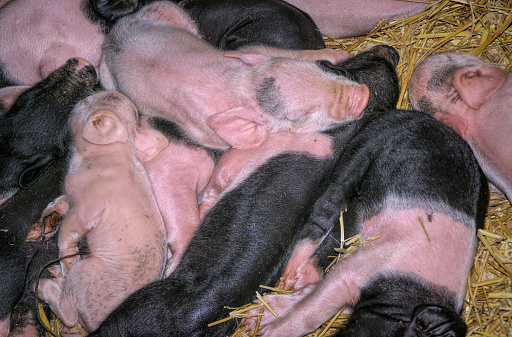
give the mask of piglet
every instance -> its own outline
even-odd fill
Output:
[[[249,150],[237,149],[227,153],[241,154],[229,161],[227,180],[229,184],[222,195],[217,195],[211,204],[175,271],[168,278],[152,283],[133,294],[114,311],[91,336],[133,336],[166,335],[170,333],[177,336],[226,336],[233,332],[237,323],[232,320],[208,328],[207,324],[225,318],[229,311],[225,306],[238,307],[255,299],[255,293],[261,284],[276,284],[284,271],[288,260],[299,240],[319,241],[328,234],[329,229],[318,231],[306,227],[312,206],[326,188],[330,172],[345,144],[357,131],[352,121],[310,140],[319,140],[317,149],[312,141],[296,152],[285,150],[300,147],[291,141],[281,151],[270,146],[266,148],[272,156],[260,158],[244,157],[247,152],[264,153],[265,145]],[[381,63],[369,55],[380,55],[379,51],[372,49],[348,60],[360,60],[359,69],[373,69],[378,76],[365,78],[366,82],[394,83],[387,77],[396,78],[392,61],[395,57],[381,56]],[[377,96],[371,109],[393,107],[397,102],[390,102],[388,97]],[[387,87],[389,97],[395,97],[399,87],[391,85]],[[295,134],[289,139],[307,139],[311,135]],[[134,324],[141,317],[150,320],[151,324]],[[324,156],[329,151],[320,145],[330,143],[331,154]],[[217,170],[213,179],[224,178],[221,171]],[[254,167],[254,172],[245,171],[244,167]],[[243,160],[242,170],[237,162],[239,157]],[[387,49],[389,56],[397,53],[392,49]],[[157,314],[166,319],[152,320]],[[267,138],[280,137],[284,135],[277,133]],[[368,107],[363,114],[372,114]],[[326,258],[319,257],[323,264]],[[353,62],[351,68],[357,68]]]
[[[15,88],[4,96],[3,102],[7,102],[9,95],[17,96],[14,102],[0,120],[0,174],[0,199],[12,196],[17,191],[21,188],[29,188],[54,161],[67,155],[70,141],[68,122],[72,105],[91,94],[97,80],[96,72],[89,62],[81,58],[71,59],[45,79],[36,84],[29,90],[22,92],[26,87]]]
[[[99,16],[93,12],[87,0],[11,0],[0,8],[0,25],[2,29],[0,36],[0,45],[9,47],[0,49],[0,87],[11,85],[33,85],[45,78],[52,72],[63,65],[68,59],[78,57],[86,59],[95,67],[99,66],[105,26]]]
[[[347,325],[339,332],[340,336],[465,336],[466,327],[458,315],[462,308],[468,275],[476,248],[476,228],[483,224],[488,201],[488,189],[485,178],[467,144],[451,129],[422,112],[391,110],[367,115],[355,122],[358,132],[346,145],[337,160],[330,185],[316,202],[310,216],[309,222],[319,227],[333,226],[345,207],[344,227],[347,232],[360,234],[358,250],[341,261],[317,285],[310,285],[291,295],[266,295],[265,299],[278,315],[277,319],[267,312],[263,316],[259,336],[302,336],[314,330],[340,310],[347,309],[352,315]],[[253,318],[247,321],[252,327],[255,322]]]
[[[295,6],[310,15],[322,33],[336,37],[343,37],[363,35],[369,32],[378,24],[381,19],[398,19],[419,13],[432,3],[428,0],[409,1],[395,0],[287,0],[287,2]]]
[[[288,49],[321,49],[325,48],[322,36],[312,19],[305,13],[286,2],[279,0],[246,0],[242,3],[237,0],[189,0],[185,1],[173,0],[172,2],[179,3],[198,25],[199,31],[206,41],[218,48],[224,50],[236,50],[247,46],[262,45]],[[112,22],[126,15],[132,13],[155,0],[135,0],[125,1],[97,0],[91,2],[98,15]]]
[[[115,92],[100,92],[89,97],[75,107],[71,122],[73,138],[73,153],[65,183],[66,195],[55,201],[53,208],[67,213],[59,230],[59,254],[62,259],[60,266],[51,267],[55,279],[41,279],[37,295],[49,304],[66,326],[72,326],[80,323],[88,332],[96,329],[104,318],[131,293],[148,283],[162,277],[166,260],[165,232],[163,222],[151,190],[151,186],[140,160],[136,156],[135,148],[142,154],[141,160],[149,160],[167,145],[167,138],[152,129],[137,130],[137,110],[127,98]],[[85,239],[88,247],[88,254],[80,258],[68,256],[78,253],[78,241]]]
[[[276,49],[272,50],[271,56],[260,53],[229,52],[225,54],[199,38],[197,34],[197,27],[182,9],[168,2],[158,2],[142,8],[137,14],[124,17],[116,23],[105,41],[100,69],[101,82],[106,88],[117,90],[127,95],[144,114],[166,118],[178,124],[192,140],[207,147],[227,150],[231,146],[239,148],[252,148],[262,144],[269,134],[282,131],[307,132],[321,131],[334,125],[360,116],[368,100],[369,92],[366,86],[323,71],[315,63],[298,57],[298,51],[283,50],[280,57],[275,57]],[[345,53],[340,53],[340,60],[332,60],[331,50],[326,57],[334,62],[347,58]],[[313,59],[324,57],[316,54]]]
[[[488,179],[511,200],[512,196],[512,149],[507,145],[512,126],[512,75],[499,67],[486,63],[475,56],[467,54],[439,53],[431,56],[416,65],[410,82],[409,97],[413,107],[424,111],[451,127],[469,143],[479,163]]]
[[[252,173],[256,171],[259,167],[270,159],[284,153],[303,153],[316,156],[320,158],[331,155],[331,138],[320,133],[301,134],[297,134],[289,132],[281,132],[270,135],[264,143],[255,149],[242,149],[232,148],[225,152],[215,166],[212,176],[203,192],[199,209],[201,219],[205,216],[212,206],[227,193],[243,182]]]
[[[48,203],[63,193],[63,182],[66,172],[68,158],[67,154],[54,159],[27,188],[17,190],[12,184],[18,184],[18,176],[9,177],[9,171],[24,163],[27,158],[32,160],[34,165],[51,153],[44,153],[41,149],[54,148],[50,145],[59,142],[60,133],[65,132],[68,119],[74,104],[92,94],[96,79],[96,75],[89,63],[82,60],[71,60],[66,65],[52,73],[49,77],[32,87],[21,86],[0,89],[0,98],[8,112],[7,116],[0,117],[0,124],[4,133],[0,137],[4,138],[0,151],[5,156],[0,158],[0,163],[5,164],[1,171],[2,192],[5,200],[0,206],[0,282],[0,300],[3,305],[0,308],[0,336],[5,337],[9,330],[15,335],[19,333],[19,321],[11,324],[11,313],[22,303],[29,304],[29,311],[38,312],[30,294],[32,286],[37,278],[42,267],[50,261],[58,257],[57,238],[48,236],[46,241],[26,242],[25,239],[32,223],[37,220]],[[62,147],[63,153],[67,153],[68,147]],[[28,334],[27,330],[21,334]]]
[[[184,137],[177,126],[164,120],[150,119],[143,117],[140,124],[147,128],[158,128],[168,139],[169,145],[152,158],[142,163],[151,182],[154,195],[165,225],[167,245],[171,253],[169,262],[166,268],[166,276],[170,275],[179,263],[200,222],[198,200],[211,177],[214,167],[214,158],[207,149],[203,148]]]

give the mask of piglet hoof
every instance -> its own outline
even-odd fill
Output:
[[[47,240],[53,236],[62,223],[63,215],[56,211],[54,211],[49,214],[42,217],[31,225],[29,231],[25,240],[27,242],[34,242],[38,241],[43,238]]]
[[[465,324],[457,313],[444,307],[436,306],[418,306],[415,310],[410,324],[404,336],[411,337],[416,336],[420,337],[424,336],[441,337],[465,337],[467,328]]]
[[[318,270],[315,265],[315,259],[309,258],[298,266],[290,265],[286,268],[284,275],[281,277],[279,286],[281,286],[286,290],[292,289],[296,290],[300,290],[308,285],[317,283],[320,279],[320,274]]]
[[[43,211],[40,218],[30,226],[25,242],[36,242],[43,238],[47,240],[52,237],[60,226],[65,215],[69,208],[69,200],[64,195],[57,198],[46,207]]]

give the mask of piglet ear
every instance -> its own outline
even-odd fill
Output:
[[[467,67],[458,70],[455,74],[453,83],[460,95],[463,101],[473,109],[480,109],[487,101],[504,83],[506,79],[506,74],[502,69],[486,65],[479,65],[481,66]]]
[[[145,162],[150,160],[169,145],[168,139],[162,134],[156,130],[149,128],[144,128],[146,129],[141,129],[136,132],[134,142],[137,150],[137,154],[141,162]]]
[[[449,126],[453,129],[464,139],[466,139],[467,122],[464,118],[459,116],[450,114],[437,112],[438,113],[434,113],[433,117],[436,119]]]
[[[367,86],[363,84],[354,87],[351,91],[349,95],[349,103],[348,105],[351,113],[354,118],[359,118],[366,107],[368,103],[369,99],[369,90]]]
[[[38,156],[37,155],[27,160],[26,165],[23,170],[19,177],[18,184],[23,189],[27,189],[31,187],[54,161],[56,158],[46,155]]]
[[[160,21],[186,30],[190,32],[195,35],[198,35],[198,31],[197,27],[187,13],[177,5],[169,2],[158,2],[147,7],[144,12],[144,17],[148,18],[155,21]]]
[[[11,107],[19,96],[25,91],[31,87],[28,86],[11,86],[0,89],[0,117],[6,113]]]
[[[211,128],[225,141],[233,147],[241,149],[248,149],[257,147],[263,143],[267,137],[267,123],[258,112],[253,109],[246,107],[240,107],[212,115],[207,120],[207,125]]]
[[[270,58],[269,56],[259,53],[250,52],[236,51],[229,51],[224,53],[224,56],[227,57],[237,58],[244,62],[246,64],[250,66],[253,66],[261,64],[269,60]]]
[[[105,145],[117,142],[126,143],[128,140],[128,131],[116,114],[110,110],[102,109],[89,116],[88,120],[82,131],[82,137],[86,140],[97,145]]]

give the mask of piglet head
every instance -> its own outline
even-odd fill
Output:
[[[94,145],[106,145],[114,143],[127,143],[133,134],[137,124],[137,110],[131,101],[126,97],[119,93],[111,91],[105,91],[94,94],[90,96],[75,107],[71,123],[72,130],[75,142],[80,142],[80,138]]]
[[[501,69],[487,64],[474,55],[450,53],[438,53],[427,57],[416,66],[413,72],[409,89],[409,96],[411,103],[414,108],[428,113],[437,119],[453,128],[459,134],[466,140],[471,132],[476,118],[482,118],[481,112],[491,97],[503,88],[508,75]]]
[[[359,118],[368,103],[369,91],[365,85],[354,82],[344,77],[323,71],[318,64],[307,60],[289,59],[272,59],[260,67],[255,74],[255,82],[257,86],[255,90],[255,99],[260,110],[273,121],[273,129],[281,131],[308,132],[320,131],[340,123]]]
[[[369,91],[365,85],[351,81],[345,77],[326,72],[316,63],[308,60],[292,58],[273,58],[263,54],[254,53],[232,52],[228,56],[238,58],[251,67],[247,80],[243,85],[249,97],[245,106],[233,109],[213,115],[208,118],[207,123],[218,135],[232,146],[243,149],[256,147],[265,141],[269,133],[285,131],[302,133],[322,131],[340,123],[359,118],[368,103]]]

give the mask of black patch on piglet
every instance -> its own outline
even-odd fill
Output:
[[[405,336],[420,337],[448,337],[465,336],[467,328],[461,317],[452,310],[438,306],[424,305],[416,308],[411,322],[406,332]]]
[[[220,157],[224,151],[218,149],[214,149],[206,147],[196,142],[188,137],[180,126],[173,122],[164,118],[153,116],[148,117],[148,122],[151,127],[157,130],[163,134],[171,143],[180,144],[195,148],[200,148],[205,149],[212,158],[216,164]]]
[[[356,336],[360,337],[387,336],[422,337],[431,336],[447,337],[452,336],[465,336],[466,326],[459,316],[456,307],[456,294],[432,284],[411,274],[393,274],[391,275],[381,275],[375,278],[362,290],[360,299],[348,321],[346,326],[341,329],[336,336],[341,337]]]
[[[65,156],[68,151],[71,140],[68,122],[73,106],[79,101],[91,94],[97,81],[96,72],[92,66],[85,66],[77,71],[78,59],[69,59],[65,65],[51,73],[48,77],[27,90],[20,95],[12,106],[0,120],[0,185],[0,197],[10,195],[20,188],[25,189],[30,187],[45,171],[54,161]]]
[[[399,59],[399,54],[394,48],[383,45],[379,45],[346,60],[338,64],[334,65],[326,61],[322,61],[317,63],[323,70],[337,74],[348,78],[359,83],[364,84],[368,87],[370,94],[368,103],[364,112],[367,113],[371,111],[384,111],[396,108],[399,96],[399,84],[396,69]]]

